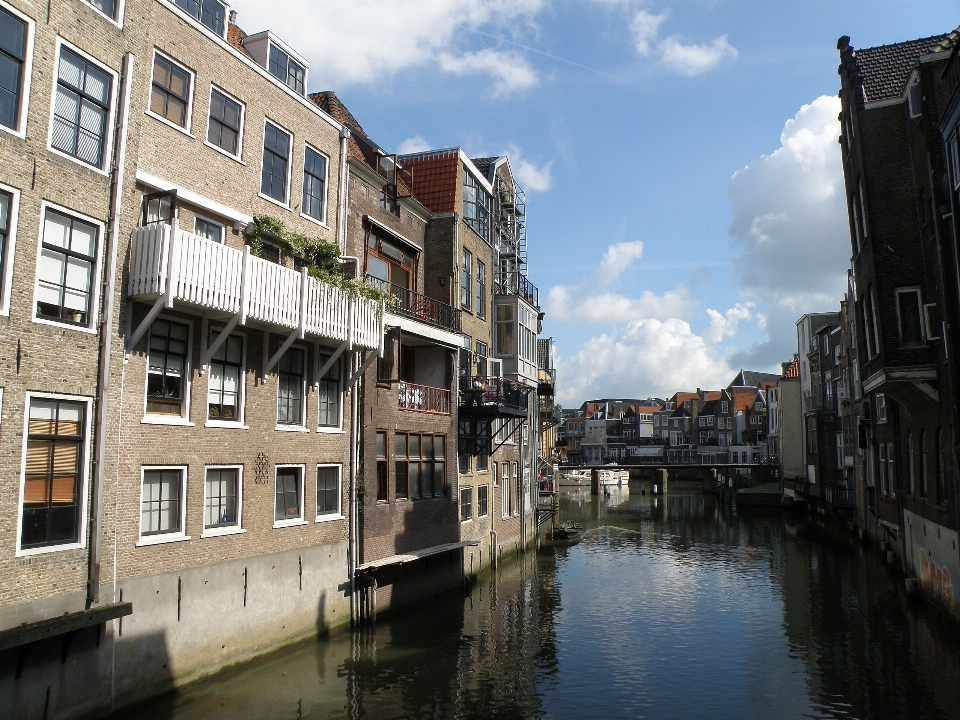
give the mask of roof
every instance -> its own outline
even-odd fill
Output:
[[[457,212],[456,204],[459,164],[459,150],[455,148],[445,153],[408,155],[401,158],[402,166],[412,172],[412,190],[414,197],[430,210],[436,213]]]
[[[479,170],[485,174],[488,174],[489,167],[495,164],[499,157],[483,157],[479,158],[471,158],[471,161],[477,168]]]
[[[796,355],[790,365],[784,373],[783,378],[799,378],[799,357]]]
[[[853,55],[861,76],[865,102],[871,102],[894,98],[902,96],[905,85],[919,58],[924,55],[951,49],[956,41],[957,32],[947,34],[937,35],[910,41],[856,50]]]
[[[721,391],[703,391],[701,394],[701,399],[708,401],[712,401],[719,400],[721,396]]]
[[[369,137],[354,116],[333,91],[323,91],[309,94],[308,98],[329,115],[342,124],[348,127],[352,132],[347,144],[348,150],[348,156],[361,161],[368,165],[372,165],[372,151],[378,147]],[[367,146],[366,154],[357,136],[359,134]]]
[[[234,23],[228,23],[227,34],[227,42],[233,47],[245,56],[250,57],[249,54],[242,44],[243,39],[248,35]]]
[[[728,387],[749,387],[756,388],[762,383],[775,383],[779,380],[780,376],[775,374],[755,372],[753,371],[745,371],[741,369],[740,373],[731,382]]]
[[[675,407],[680,407],[686,400],[699,400],[699,395],[695,392],[677,392],[671,397],[671,401],[675,403]]]

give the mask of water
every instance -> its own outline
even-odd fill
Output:
[[[778,513],[736,512],[699,493],[672,493],[666,498],[640,494],[636,491],[599,499],[580,492],[561,495],[562,519],[579,521],[586,528],[580,543],[531,552],[475,585],[469,593],[453,593],[380,623],[375,629],[300,645],[189,687],[127,715],[148,720],[236,720],[302,718],[474,718],[488,720],[523,718],[944,718],[960,716],[960,641],[950,628],[905,598],[901,582],[873,555],[837,532],[835,536]]]

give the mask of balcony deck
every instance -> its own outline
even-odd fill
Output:
[[[459,413],[465,415],[526,417],[528,409],[528,394],[532,388],[503,378],[495,377],[473,377],[461,376],[460,381],[460,390]]]
[[[182,230],[173,231],[170,225],[157,224],[135,229],[132,238],[129,261],[128,297],[146,300],[167,296],[169,302],[241,316],[243,325],[250,321],[288,331],[299,329],[306,335],[342,342],[351,341],[354,346],[370,349],[379,348],[383,331],[383,314],[375,301],[363,298],[352,298],[344,291],[307,275],[251,255],[248,248],[239,251]]]

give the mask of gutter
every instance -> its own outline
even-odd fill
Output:
[[[120,102],[121,112],[116,130],[117,140],[113,165],[110,207],[110,224],[107,249],[109,268],[104,280],[103,295],[103,306],[100,324],[100,338],[94,459],[94,480],[91,492],[91,513],[89,525],[90,543],[86,605],[88,609],[100,602],[100,571],[102,547],[102,526],[104,471],[108,422],[107,406],[110,387],[110,371],[117,269],[117,239],[120,232],[120,227],[129,113],[134,64],[134,56],[128,51],[124,57],[122,96]]]

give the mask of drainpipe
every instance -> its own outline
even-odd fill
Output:
[[[359,407],[358,396],[363,379],[359,378],[356,385],[351,389],[350,469],[349,529],[348,554],[348,569],[350,584],[350,597],[351,627],[356,627],[359,620],[356,593],[356,569],[358,565],[358,522],[357,499],[358,450],[359,428]],[[352,352],[354,359],[351,365],[358,366],[359,362],[357,354]],[[350,373],[356,372],[355,367]]]
[[[348,197],[348,170],[347,143],[351,133],[347,127],[342,127],[339,134],[340,140],[339,194],[338,199],[337,240],[341,255],[346,254],[346,240]]]
[[[91,488],[91,512],[89,525],[90,541],[86,605],[88,609],[100,601],[100,573],[104,472],[108,418],[107,406],[110,386],[110,362],[111,358],[117,266],[117,238],[120,232],[120,228],[129,110],[134,63],[134,56],[128,52],[124,57],[122,96],[120,102],[121,111],[116,130],[115,154],[113,164],[110,205],[110,224],[106,251],[109,264],[109,268],[102,284],[103,307],[100,325],[100,336],[94,460],[94,481]]]

